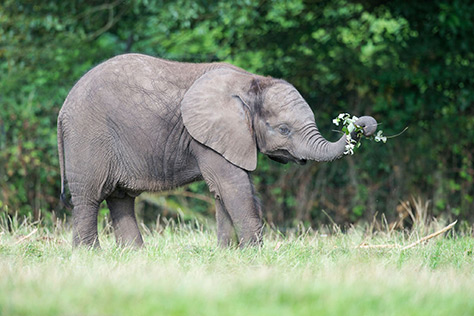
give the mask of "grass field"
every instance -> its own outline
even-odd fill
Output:
[[[72,250],[70,230],[59,227],[52,229],[30,224],[14,224],[13,230],[4,223],[0,227],[0,315],[288,315],[474,315],[474,239],[471,233],[450,232],[441,237],[430,239],[427,243],[405,250],[398,248],[376,249],[361,249],[356,247],[362,243],[371,244],[396,244],[405,245],[420,238],[420,232],[374,232],[366,228],[357,228],[341,233],[334,229],[329,232],[295,232],[282,235],[267,228],[264,247],[245,249],[218,249],[214,229],[194,224],[169,225],[161,232],[144,232],[147,248],[136,251],[117,248],[112,234],[105,228],[101,233],[102,251]],[[434,225],[425,233],[438,229]]]

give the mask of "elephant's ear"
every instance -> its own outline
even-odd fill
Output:
[[[240,94],[245,92],[245,87],[249,88],[252,78],[250,74],[227,68],[220,68],[208,72],[200,77],[185,94],[181,103],[181,109],[184,125],[194,139],[218,152],[226,159],[235,165],[249,171],[255,170],[257,163],[257,149],[250,111],[240,98]]]

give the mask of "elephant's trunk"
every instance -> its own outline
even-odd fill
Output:
[[[344,134],[338,141],[334,142],[327,141],[320,133],[315,123],[305,136],[304,147],[301,151],[301,156],[308,160],[321,161],[332,161],[337,159],[344,155],[345,150],[346,152],[347,138]],[[367,116],[363,116],[357,120],[355,124],[363,128],[364,136],[370,136],[374,134],[377,128],[377,122],[373,117]],[[358,141],[357,136],[354,132],[351,136]]]

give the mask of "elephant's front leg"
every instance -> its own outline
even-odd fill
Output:
[[[223,203],[220,199],[216,199],[215,203],[216,211],[217,230],[218,244],[222,247],[226,247],[230,246],[234,243],[236,238],[235,233],[234,227],[230,216],[227,211],[224,207]]]
[[[236,166],[229,162],[219,154],[203,146],[202,146],[196,155],[201,172],[211,191],[222,205],[223,210],[226,210],[235,229],[240,246],[245,246],[251,244],[260,244],[262,239],[262,222],[260,208],[255,196],[254,190],[248,172]],[[229,229],[229,221],[222,223],[222,228]],[[223,239],[226,238],[226,233],[223,233]]]
[[[260,207],[254,195],[253,185],[247,172],[241,169],[238,169],[246,174],[239,176],[240,180],[233,179],[231,182],[223,185],[220,190],[221,197],[224,206],[228,211],[236,232],[239,244],[242,247],[249,245],[260,245],[262,241],[263,224]]]

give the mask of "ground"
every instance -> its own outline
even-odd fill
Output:
[[[355,227],[343,233],[336,228],[315,231],[300,229],[283,235],[271,229],[266,230],[264,247],[244,249],[218,249],[213,225],[187,224],[170,224],[157,230],[144,229],[146,248],[136,251],[116,247],[109,228],[103,229],[100,234],[102,250],[71,250],[71,230],[62,226],[48,228],[38,224],[16,223],[8,225],[4,222],[0,226],[0,315],[278,315],[474,315],[474,240],[472,233],[453,230],[407,250],[397,248],[375,249],[358,249],[359,244],[406,245],[439,228],[433,226],[415,231],[374,231],[368,227]]]

